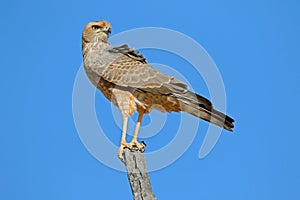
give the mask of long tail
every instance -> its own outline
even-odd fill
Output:
[[[226,115],[225,114],[214,109],[210,101],[207,99],[197,94],[190,92],[186,92],[188,93],[180,94],[173,94],[180,102],[182,111],[189,113],[197,117],[210,122],[219,126],[227,130],[232,131],[234,119]]]

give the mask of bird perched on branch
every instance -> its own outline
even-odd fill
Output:
[[[149,113],[153,108],[163,112],[176,112],[183,111],[221,127],[227,130],[232,131],[234,119],[214,109],[210,101],[203,97],[188,90],[188,86],[184,83],[171,76],[161,73],[147,63],[145,58],[139,53],[126,45],[116,46],[112,46],[107,42],[111,29],[110,23],[101,19],[101,21],[89,22],[85,27],[82,34],[82,50],[84,62],[84,69],[89,79],[105,96],[109,100],[120,109],[123,117],[123,123],[121,140],[118,155],[120,158],[124,147],[135,148],[143,152],[145,147],[143,143],[138,142],[138,135],[142,119],[144,114]],[[138,118],[135,130],[132,139],[130,143],[125,142],[128,118],[136,111],[138,112]]]

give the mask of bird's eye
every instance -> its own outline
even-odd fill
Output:
[[[97,30],[100,29],[100,26],[94,25],[92,27],[93,30]]]

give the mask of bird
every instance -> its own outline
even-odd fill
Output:
[[[115,105],[121,112],[123,119],[122,132],[118,155],[121,159],[124,148],[134,149],[142,152],[146,151],[144,142],[138,142],[138,135],[144,114],[150,113],[154,109],[163,112],[185,112],[216,125],[229,131],[232,131],[234,127],[234,119],[215,109],[210,101],[206,98],[196,93],[190,91],[187,84],[169,75],[161,73],[153,67],[147,63],[146,58],[139,52],[125,44],[118,46],[113,46],[107,41],[111,32],[111,25],[107,20],[91,21],[86,24],[82,33],[82,49],[84,68],[86,74],[91,83],[101,91],[105,97]],[[131,141],[127,144],[126,139],[128,118],[136,112],[138,112],[138,117],[134,132]]]

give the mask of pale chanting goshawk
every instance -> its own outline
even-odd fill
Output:
[[[214,109],[210,101],[199,95],[188,90],[188,86],[184,83],[171,76],[161,73],[147,63],[146,59],[139,53],[126,45],[116,46],[112,46],[107,42],[111,29],[110,23],[103,20],[91,22],[86,25],[82,34],[82,50],[84,62],[84,69],[89,79],[105,96],[109,100],[120,109],[123,117],[123,123],[121,140],[118,155],[121,159],[123,148],[137,149],[143,152],[146,145],[137,141],[139,131],[143,115],[150,112],[153,108],[163,112],[176,112],[183,111],[202,119],[217,125],[227,130],[232,131],[234,119]],[[126,143],[126,136],[128,117],[132,115],[136,110],[139,114],[134,134],[130,143]]]

